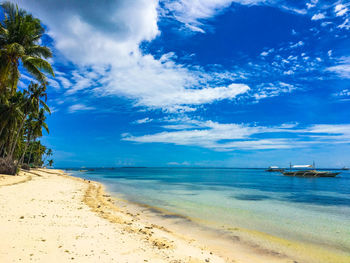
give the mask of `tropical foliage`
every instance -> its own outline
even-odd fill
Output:
[[[45,122],[46,118],[46,114],[50,114],[50,110],[46,103],[47,97],[46,89],[48,84],[46,74],[54,76],[53,70],[50,64],[46,59],[52,57],[51,51],[48,47],[40,45],[41,39],[45,31],[39,20],[11,3],[6,2],[1,4],[4,19],[0,23],[0,173],[15,174],[19,167],[23,167],[28,168],[32,166],[40,166],[44,165],[47,158],[52,155],[52,150],[48,149],[42,145],[39,138],[43,136],[43,130],[49,132],[48,126]],[[26,88],[18,87],[20,77],[23,72],[31,76],[33,80]],[[52,166],[53,161],[51,159],[48,163]]]

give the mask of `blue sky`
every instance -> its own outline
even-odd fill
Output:
[[[287,166],[290,161],[294,163],[315,163],[320,167],[340,167],[350,165],[350,34],[350,1],[222,0],[149,0],[91,1],[27,0],[15,2],[41,19],[47,30],[43,43],[52,47],[54,54],[52,61],[57,77],[50,79],[49,101],[54,113],[47,118],[51,133],[43,138],[44,143],[54,150],[54,159],[56,167],[107,166],[220,166],[231,167],[265,167],[271,165]],[[29,75],[22,74],[21,84],[24,88],[31,79]]]

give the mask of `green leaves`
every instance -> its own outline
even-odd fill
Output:
[[[44,60],[39,57],[27,56],[23,56],[22,59],[24,67],[28,67],[26,66],[30,65],[30,67],[35,67],[37,71],[39,71],[42,77],[40,77],[39,81],[43,82],[46,80],[46,76],[40,71],[44,71],[48,73],[53,76],[55,75],[51,66],[48,62]]]
[[[9,2],[5,2],[0,5],[4,13],[4,17],[0,24],[0,158],[5,157],[9,159],[17,159],[17,164],[27,161],[29,165],[32,161],[36,165],[43,165],[42,157],[46,149],[37,138],[42,136],[43,129],[49,134],[49,129],[46,123],[46,113],[51,113],[49,108],[46,103],[47,97],[46,89],[48,84],[47,79],[47,75],[55,76],[50,63],[44,59],[52,57],[52,52],[48,47],[39,45],[40,40],[44,33],[44,30],[39,19],[35,18],[24,10]],[[20,78],[21,73],[18,65],[22,65],[24,69],[38,81],[38,83],[31,82],[25,91],[17,91],[17,84]]]
[[[42,83],[46,82],[46,74],[54,76],[53,70],[50,64],[44,59],[52,57],[52,52],[48,47],[37,45],[40,39],[44,33],[44,29],[41,24],[39,19],[35,18],[31,15],[9,2],[6,2],[1,5],[4,11],[5,17],[1,24],[0,29],[0,92],[5,90],[8,86],[10,88],[12,95],[17,86],[20,75],[18,68],[20,62],[22,62],[25,69],[35,78]]]
[[[27,53],[31,55],[32,56],[34,56],[46,58],[50,58],[52,57],[52,53],[50,49],[48,47],[36,45],[34,45],[28,48],[27,49]]]

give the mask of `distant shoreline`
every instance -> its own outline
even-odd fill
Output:
[[[69,171],[70,170],[75,170],[96,169],[150,169],[154,168],[169,169],[246,169],[259,170],[268,169],[268,167],[255,168],[243,167],[197,167],[177,166],[125,166],[123,167],[58,167],[54,169],[56,169]],[[318,167],[315,169],[320,170],[345,170],[342,168],[321,168]],[[291,167],[280,167],[278,168],[284,169],[288,169]]]

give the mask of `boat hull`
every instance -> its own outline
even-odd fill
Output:
[[[266,169],[268,170],[264,170],[267,172],[284,172],[284,169]]]
[[[338,172],[318,171],[290,171],[288,172],[282,172],[283,175],[288,176],[306,177],[335,177],[340,173]]]

